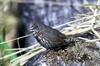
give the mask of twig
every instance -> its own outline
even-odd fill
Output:
[[[31,54],[27,56],[22,56],[24,57],[20,59],[15,61],[15,62],[10,65],[11,66],[15,66],[20,62],[21,62],[25,61],[38,54],[39,53],[43,52],[44,50],[45,52],[45,47],[44,49],[38,50],[38,51]]]
[[[36,44],[34,45],[21,50],[8,55],[4,56],[5,57],[0,57],[0,60],[5,59],[12,56],[22,52],[25,51],[26,51],[33,48],[37,46],[39,44]]]
[[[21,37],[20,37],[13,39],[3,42],[0,43],[1,44],[7,43],[10,42],[21,39],[32,35],[34,34],[29,34]]]
[[[96,36],[100,39],[100,36],[97,31],[96,32],[93,28],[91,29]]]
[[[91,40],[86,38],[80,37],[77,38],[87,41],[85,42],[95,42],[100,41],[100,39],[93,39]]]

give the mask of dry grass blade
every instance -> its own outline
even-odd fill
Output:
[[[23,55],[16,59],[17,60],[10,65],[11,66],[15,66],[19,63],[23,63],[20,65],[24,65],[23,61],[24,62],[27,62],[28,60],[29,59],[42,52],[45,51],[45,48],[41,48],[40,51],[38,47],[38,51],[34,51],[34,54],[33,51],[31,51]],[[37,50],[36,48],[35,50]]]
[[[100,36],[98,32],[92,28],[93,29],[91,29],[96,36],[100,39]]]
[[[13,55],[15,55],[24,51],[26,51],[33,48],[37,46],[37,44],[32,46],[31,46],[21,50],[8,55],[4,56],[5,57],[0,57],[0,60],[7,58]]]

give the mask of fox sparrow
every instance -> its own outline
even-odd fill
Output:
[[[33,34],[37,40],[41,45],[47,49],[56,50],[63,49],[67,46],[69,45],[65,43],[67,42],[63,39],[66,39],[66,36],[57,30],[52,28],[51,27],[46,25],[41,22],[35,22],[35,20],[32,24],[31,30]]]

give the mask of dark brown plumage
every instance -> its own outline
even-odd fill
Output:
[[[33,22],[31,30],[33,34],[39,43],[44,47],[48,49],[56,50],[63,49],[67,46],[68,46],[65,41],[64,39],[66,39],[66,36],[57,30],[43,24],[44,23],[38,22]]]

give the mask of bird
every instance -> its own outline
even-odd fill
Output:
[[[66,36],[64,34],[57,30],[52,28],[51,27],[46,25],[42,22],[39,21],[39,18],[38,21],[33,21],[32,26],[30,29],[36,39],[44,48],[57,51],[61,49],[63,49],[68,46],[69,46],[68,42],[67,44],[65,40],[66,38]]]

